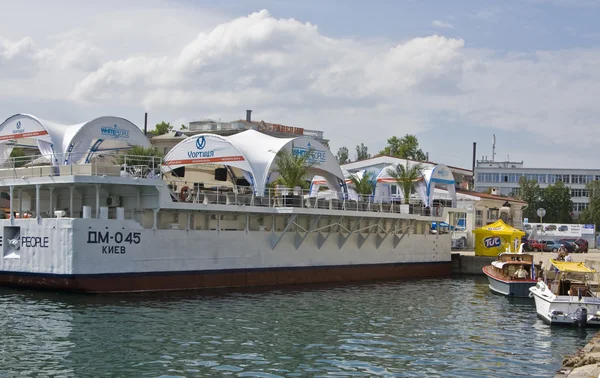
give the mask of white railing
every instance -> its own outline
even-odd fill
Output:
[[[35,155],[10,158],[0,163],[0,179],[57,176],[70,176],[74,175],[85,176],[107,176],[149,178],[162,178],[160,170],[162,158],[154,156],[145,156],[114,154],[99,154],[95,153],[87,163],[65,163],[71,156],[58,154],[52,155]]]
[[[326,196],[312,193],[308,190],[298,188],[265,188],[263,196],[256,193],[263,192],[249,187],[215,185],[207,188],[206,183],[202,186],[197,184],[172,180],[168,185],[174,202],[227,205],[296,208],[304,208],[372,212],[413,214],[429,216],[443,216],[444,201],[438,201],[434,207],[428,208],[419,199],[413,198],[405,205],[400,197],[391,197],[375,198],[371,195],[362,195],[352,198],[340,192],[328,192]]]

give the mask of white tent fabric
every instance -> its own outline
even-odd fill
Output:
[[[0,159],[7,159],[13,147],[6,143],[25,138],[35,139],[39,150],[42,155],[53,156],[53,165],[67,164],[85,159],[87,161],[93,152],[125,149],[135,145],[150,147],[150,142],[139,128],[129,121],[118,117],[100,117],[88,122],[69,126],[43,120],[28,114],[16,114],[0,124]]]
[[[14,147],[13,144],[17,144],[19,139],[29,138],[35,139],[42,154],[51,155],[55,155],[54,145],[59,145],[62,140],[62,135],[61,130],[67,126],[57,124],[39,119],[31,115],[25,114],[17,114],[10,117],[0,124],[0,158],[3,165],[9,157]]]
[[[250,163],[241,151],[240,151],[225,137],[213,134],[201,134],[190,136],[179,143],[172,149],[168,153],[163,160],[162,172],[165,173],[182,166],[196,164],[220,164],[241,169],[244,173],[244,178],[252,185],[254,181],[254,173]]]
[[[455,181],[452,173],[446,165],[440,164],[432,168],[428,169],[423,172],[424,182],[418,185],[419,189],[418,190],[425,193],[424,200],[428,207],[432,207],[434,199],[434,190],[436,186],[444,186],[451,197],[454,205],[456,202]]]
[[[64,164],[83,161],[88,162],[91,155],[96,152],[103,151],[110,151],[130,148],[135,145],[147,148],[151,147],[151,143],[140,128],[128,120],[119,117],[105,116],[83,123],[70,126],[64,131],[64,137],[62,147],[62,151],[65,155]]]
[[[295,154],[304,154],[311,150],[313,151],[313,157],[315,164],[309,171],[309,172],[323,176],[332,187],[336,187],[337,182],[344,180],[344,175],[334,155],[324,146],[319,142],[311,138],[306,137],[288,138],[278,138],[267,135],[254,130],[248,130],[228,137],[227,138],[237,149],[243,153],[250,163],[255,174],[255,181],[258,195],[263,195],[266,187],[269,181],[269,175],[271,171],[277,171],[274,162],[277,154],[280,150],[285,149]]]
[[[342,188],[336,187],[330,189],[328,182],[324,177],[319,175],[315,175],[311,181],[310,190],[310,197],[314,197],[333,198],[341,199],[343,196],[343,192]],[[350,173],[346,170],[342,168],[341,169],[344,175],[344,180],[346,184],[347,188],[348,198],[350,200],[358,200],[358,193],[354,190],[350,176],[354,175],[361,178],[364,171],[353,174]],[[323,194],[321,190],[320,190],[323,185],[329,188],[326,194]]]

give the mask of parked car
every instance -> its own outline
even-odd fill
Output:
[[[584,239],[580,238],[566,238],[560,240],[565,240],[569,242],[571,242],[577,245],[579,249],[575,252],[584,253],[588,253],[589,245],[588,241]]]
[[[555,225],[549,225],[545,227],[545,231],[555,231],[557,230],[557,226]]]
[[[568,226],[564,225],[561,225],[558,229],[558,231],[563,232],[569,231],[568,230]]]
[[[560,239],[557,241],[560,245],[564,245],[568,252],[571,253],[575,253],[579,252],[579,246],[573,242],[565,239]]]
[[[541,241],[544,244],[543,251],[548,252],[558,252],[561,246],[561,244],[556,241],[552,240]]]
[[[529,247],[530,247],[532,251],[536,252],[543,251],[545,246],[543,242],[538,240],[530,239],[529,242]]]

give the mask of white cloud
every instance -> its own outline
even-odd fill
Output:
[[[439,28],[446,29],[451,29],[455,27],[451,24],[447,22],[445,22],[441,20],[435,20],[432,22],[432,26]]]
[[[433,35],[399,41],[365,41],[358,38],[336,38],[325,35],[313,24],[292,19],[279,19],[263,11],[225,21],[203,22],[199,28],[192,14],[177,24],[175,10],[170,10],[164,23],[177,31],[161,40],[156,29],[146,38],[139,29],[130,38],[124,17],[115,21],[117,31],[93,29],[58,30],[47,38],[22,36],[0,39],[0,110],[9,114],[24,110],[51,119],[76,111],[92,117],[104,112],[128,117],[142,115],[144,110],[150,111],[151,122],[191,120],[207,117],[229,120],[243,118],[245,109],[254,109],[253,118],[325,131],[334,149],[344,144],[350,148],[364,141],[374,153],[382,147],[388,137],[438,128],[443,130],[439,143],[444,146],[444,133],[461,133],[461,129],[445,127],[448,123],[511,132],[523,132],[536,137],[536,145],[571,141],[574,134],[585,135],[577,140],[578,149],[592,145],[600,135],[600,113],[594,101],[600,96],[600,48],[539,51],[528,53],[501,53],[468,47],[469,40]],[[52,107],[25,109],[34,101],[52,101]],[[86,22],[102,25],[107,16],[101,12]],[[6,104],[18,102],[15,98],[23,98],[18,109],[8,108]],[[159,19],[156,13],[145,14],[148,19]],[[499,11],[491,9],[485,17]]]

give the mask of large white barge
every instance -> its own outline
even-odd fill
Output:
[[[392,201],[373,202],[368,199],[326,199],[310,196],[309,192],[289,191],[238,187],[210,188],[197,185],[194,192],[173,191],[173,176],[164,176],[167,163],[155,158],[142,158],[121,155],[117,158],[97,158],[53,166],[35,164],[43,159],[31,159],[24,167],[12,162],[10,167],[0,169],[0,191],[10,193],[9,219],[0,220],[1,234],[0,284],[26,287],[100,293],[170,290],[373,280],[408,279],[451,275],[451,235],[432,234],[429,227],[432,221],[446,220],[451,208],[443,208],[432,216],[421,214],[417,205],[410,214],[402,214],[400,206]],[[229,160],[216,160],[214,155],[195,159],[213,159],[199,163],[222,164]],[[204,149],[209,141],[197,139],[197,150]],[[52,153],[49,160],[66,161],[60,154]]]

